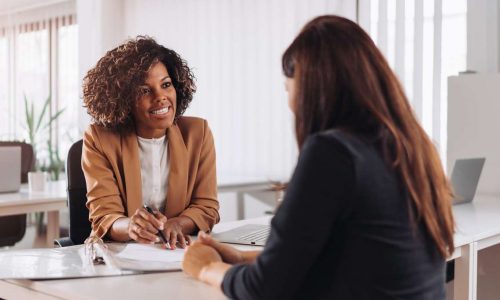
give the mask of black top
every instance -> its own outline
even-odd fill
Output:
[[[225,275],[222,286],[224,292],[228,297],[238,299],[444,299],[445,261],[439,254],[422,224],[410,222],[411,205],[406,190],[382,158],[373,143],[367,142],[337,130],[331,130],[311,136],[303,147],[293,176],[289,184],[285,198],[271,223],[271,233],[264,250],[254,264],[233,266]]]

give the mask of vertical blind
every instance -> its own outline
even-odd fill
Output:
[[[382,52],[402,83],[416,115],[426,131],[433,140],[441,155],[443,161],[446,161],[447,87],[447,77],[466,69],[466,28],[467,0],[358,0],[359,23],[370,35]]]

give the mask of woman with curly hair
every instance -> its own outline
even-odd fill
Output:
[[[84,103],[93,122],[85,132],[83,142],[82,164],[87,186],[87,202],[93,235],[117,241],[134,240],[141,243],[154,243],[159,241],[157,235],[161,230],[169,243],[174,250],[177,243],[183,248],[190,242],[189,235],[199,231],[209,232],[219,220],[216,182],[215,151],[213,137],[206,121],[198,118],[182,116],[192,100],[195,89],[194,77],[186,63],[177,53],[158,44],[150,37],[137,37],[106,53],[87,74],[84,79],[83,89]],[[144,205],[153,207],[153,215],[145,209]]]

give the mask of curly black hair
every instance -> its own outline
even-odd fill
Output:
[[[99,125],[119,132],[133,130],[135,125],[132,113],[132,109],[141,93],[139,87],[143,85],[149,69],[157,62],[163,63],[167,69],[176,91],[177,101],[177,108],[174,122],[183,114],[191,102],[196,89],[193,75],[186,62],[174,51],[158,44],[153,38],[145,36],[139,36],[136,38],[128,41],[112,50],[108,51],[86,75],[83,81],[83,91],[84,105],[95,123]]]

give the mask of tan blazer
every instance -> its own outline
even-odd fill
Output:
[[[90,212],[89,219],[92,224],[92,234],[104,237],[112,225],[118,218],[132,215],[142,204],[141,171],[137,136],[134,132],[127,134],[119,134],[94,124],[89,126],[84,135],[82,155],[82,166],[86,181],[87,189],[87,206]],[[215,223],[219,222],[216,175],[215,152],[213,137],[206,121],[200,118],[186,117],[180,117],[176,124],[167,130],[169,167],[167,198],[164,214],[169,218],[179,216],[185,216],[191,218],[199,229],[206,232],[210,231]]]

